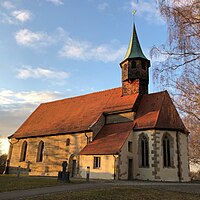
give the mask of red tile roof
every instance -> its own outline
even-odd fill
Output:
[[[185,127],[167,91],[144,95],[140,98],[138,94],[127,96],[121,96],[122,92],[121,88],[112,89],[85,95],[61,100],[43,104],[40,105],[21,126],[10,138],[21,138],[43,136],[79,132],[89,130],[91,126],[99,117],[104,112],[116,111],[134,108],[135,110],[138,106],[134,122],[134,130],[149,129],[155,128],[160,129],[171,129],[184,131],[186,133],[188,132]]]
[[[118,154],[122,147],[124,143],[128,137],[133,127],[133,122],[124,122],[126,123],[110,124],[105,125],[97,135],[94,140],[82,149],[80,153],[82,155],[107,155]]]
[[[105,125],[97,135],[92,143],[89,143],[79,154],[86,155],[110,155],[119,153],[120,150],[127,138],[130,133],[132,128],[134,127],[134,130],[140,130],[156,128],[157,129],[166,129],[170,130],[171,129],[185,131],[183,132],[188,133],[173,103],[167,91],[151,94],[143,95],[140,102],[134,122],[121,123],[115,124],[111,124]]]
[[[186,133],[188,132],[183,123],[171,99],[167,91],[162,91],[164,92],[160,92],[151,94],[143,95],[136,114],[134,122],[134,130],[147,129],[153,128],[162,129],[171,129],[184,131]]]
[[[57,134],[78,132],[88,130],[90,126],[94,123],[103,112],[116,111],[118,110],[131,109],[135,103],[138,96],[138,94],[127,96],[122,97],[122,90],[123,89],[119,88],[112,89],[93,93],[85,95],[61,100],[48,103],[41,104],[30,116],[21,126],[11,137],[16,138],[21,138],[30,137],[43,136]]]

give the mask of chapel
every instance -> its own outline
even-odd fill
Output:
[[[163,91],[155,93],[148,93],[150,59],[149,61],[142,52],[134,24],[128,49],[124,58],[120,64],[122,74],[121,87],[60,100],[41,104],[35,110],[18,129],[15,133],[9,136],[10,144],[7,167],[7,173],[15,173],[19,165],[21,169],[21,173],[40,176],[57,176],[59,170],[61,171],[63,161],[67,161],[68,164],[67,169],[70,173],[70,177],[86,178],[86,174],[89,169],[91,179],[109,179],[124,180],[129,179],[159,181],[176,181],[185,182],[190,180],[189,175],[188,144],[188,132],[183,123],[167,91]]]

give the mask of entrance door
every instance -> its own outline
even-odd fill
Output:
[[[76,160],[73,160],[72,163],[72,176],[73,178],[76,174]]]
[[[133,179],[133,159],[128,159],[128,178],[129,180]]]

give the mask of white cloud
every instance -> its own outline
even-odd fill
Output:
[[[3,1],[1,4],[1,6],[9,10],[10,9],[14,9],[15,7],[13,3],[10,2],[12,1]]]
[[[26,47],[35,48],[43,46],[47,46],[51,44],[52,44],[53,40],[49,35],[43,32],[34,32],[30,30],[26,29],[22,29],[16,33],[15,36],[15,37],[17,44],[21,45]]]
[[[106,62],[112,62],[121,59],[125,53],[126,49],[125,47],[117,47],[119,48],[114,47],[111,43],[110,45],[106,44],[102,44],[98,46],[95,46],[88,42],[82,41],[77,41],[70,38],[68,38],[65,43],[65,44],[61,50],[59,51],[59,55],[63,57],[65,57],[73,59],[90,60],[92,59],[101,61]]]
[[[103,2],[103,3],[98,4],[97,8],[99,9],[97,10],[103,11],[107,9],[109,5],[107,2]]]
[[[7,110],[8,106],[10,108],[18,109],[22,104],[27,105],[25,104],[33,105],[38,104],[44,102],[52,101],[61,97],[61,93],[56,91],[52,92],[48,91],[27,91],[17,92],[10,90],[0,90],[0,100],[1,110]]]
[[[58,6],[59,5],[63,5],[64,4],[63,0],[45,0],[52,3]]]
[[[165,22],[162,18],[159,12],[159,10],[156,4],[156,1],[154,0],[151,0],[147,1],[139,1],[137,4],[135,1],[131,1],[130,3],[131,7],[132,10],[136,10],[136,16],[138,16],[144,18],[150,23],[160,25],[165,23]],[[128,8],[129,10],[131,9],[129,8]]]
[[[18,70],[17,78],[21,79],[36,78],[41,79],[39,78],[52,79],[57,79],[61,80],[65,79],[69,77],[69,73],[61,71],[56,71],[45,68],[40,67],[36,68],[34,68],[30,66],[25,66]]]
[[[0,138],[0,153],[3,154],[8,154],[9,146],[9,142],[7,138]]]
[[[30,11],[28,10],[15,10],[10,13],[11,12],[1,12],[0,15],[0,22],[5,24],[9,24],[16,25],[23,23],[31,19],[32,15]]]
[[[90,60],[96,60],[106,62],[110,62],[117,61],[121,59],[122,59],[125,54],[126,50],[126,47],[118,45],[117,42],[112,42],[112,40],[109,44],[105,44],[95,45],[87,41],[80,41],[72,39],[63,28],[59,27],[60,28],[57,28],[56,32],[52,34],[48,34],[44,32],[34,32],[30,30],[26,29],[23,29],[19,31],[15,34],[15,38],[17,43],[18,44],[25,47],[33,48],[39,50],[41,50],[43,46],[44,47],[52,45],[60,42],[60,44],[64,46],[59,50],[58,54],[62,57],[66,57],[71,59]]]
[[[12,12],[12,16],[14,16],[17,20],[21,22],[26,22],[24,21],[30,20],[31,16],[31,12],[27,10],[17,10]]]
[[[0,89],[0,136],[5,137],[14,133],[14,132],[40,103],[57,100],[64,97],[62,93],[55,91],[17,91],[2,89]]]
[[[16,24],[16,23],[15,19],[11,16],[5,13],[0,13],[0,22],[4,24],[13,24],[11,25],[15,24]]]

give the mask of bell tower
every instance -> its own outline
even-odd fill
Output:
[[[133,29],[132,36],[125,56],[123,60],[120,64],[122,71],[122,95],[124,96],[138,93],[142,95],[144,94],[148,94],[149,73],[150,62],[144,55],[141,48],[137,35],[135,26],[134,24]]]

